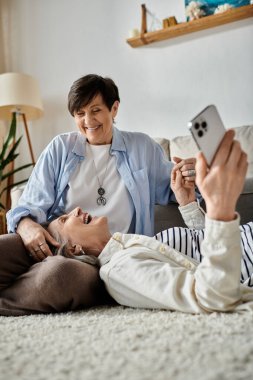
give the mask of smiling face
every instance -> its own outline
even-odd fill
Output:
[[[86,254],[90,254],[96,256],[98,256],[109,240],[111,236],[108,228],[107,217],[92,217],[89,213],[81,211],[81,208],[77,207],[72,211],[68,214],[63,215],[59,217],[50,223],[48,227],[48,231],[55,237],[60,236],[61,241],[68,242],[73,245],[79,245],[82,247]]]
[[[119,103],[118,101],[115,101],[110,111],[104,102],[101,94],[97,94],[87,105],[82,107],[74,113],[74,117],[76,124],[83,135],[85,135],[89,143],[93,145],[97,145],[110,144],[112,140],[113,130],[113,120],[117,114]]]

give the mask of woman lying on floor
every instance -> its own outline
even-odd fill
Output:
[[[228,131],[209,171],[203,157],[199,155],[196,166],[197,176],[197,184],[205,200],[207,209],[205,231],[201,248],[196,249],[196,243],[202,234],[197,235],[197,231],[175,228],[162,233],[156,238],[168,236],[168,246],[153,238],[139,235],[131,235],[116,233],[111,237],[108,228],[107,219],[93,217],[77,208],[71,213],[58,218],[49,225],[49,231],[63,243],[67,241],[64,246],[65,252],[76,255],[85,253],[99,258],[100,274],[110,295],[120,304],[134,307],[159,308],[194,313],[209,311],[229,311],[245,307],[244,302],[253,301],[252,275],[253,263],[252,223],[242,227],[240,237],[239,218],[235,211],[236,202],[242,189],[247,167],[246,155],[242,151],[238,142],[233,141],[234,132]],[[181,187],[182,177],[180,171],[175,171],[173,179],[173,190],[178,198],[185,221],[195,228],[203,225],[203,217],[195,203],[190,201],[194,190]],[[186,256],[181,253],[190,253],[182,241],[188,241],[192,246],[190,255]],[[242,256],[240,238],[248,244]],[[183,205],[187,198],[190,203]],[[247,234],[249,230],[250,242]],[[186,232],[183,239],[182,232]],[[181,235],[181,239],[175,238]],[[197,263],[196,259],[202,263]]]
[[[182,242],[182,230],[178,228],[177,233],[181,237],[178,241],[168,240],[169,244],[176,246],[177,250],[153,238],[140,235],[132,235],[116,233],[112,236],[109,231],[106,217],[92,217],[78,209],[53,221],[48,228],[58,241],[64,243],[62,253],[66,256],[85,259],[86,263],[59,256],[48,257],[41,262],[40,252],[34,252],[32,258],[21,258],[28,261],[26,269],[22,267],[23,274],[8,283],[1,274],[2,269],[6,264],[6,260],[0,260],[0,287],[0,313],[4,315],[20,315],[35,312],[54,312],[75,309],[103,302],[107,297],[102,283],[99,279],[97,266],[90,265],[98,260],[100,268],[100,275],[110,295],[120,304],[135,307],[158,308],[194,313],[209,311],[229,311],[245,307],[245,302],[253,300],[253,288],[244,284],[252,284],[252,252],[244,252],[243,259],[240,241],[239,217],[235,212],[236,202],[242,189],[247,168],[247,159],[238,142],[233,141],[234,133],[228,130],[209,171],[202,155],[198,157],[196,168],[197,174],[197,184],[205,200],[207,209],[205,234],[201,248],[201,257],[198,253],[187,256],[179,252],[188,253]],[[204,219],[192,199],[193,189],[182,185],[181,173],[175,169],[173,180],[173,186],[186,221],[194,228],[202,225]],[[176,230],[172,229],[165,234],[170,238]],[[11,272],[13,262],[9,257],[8,265]],[[38,260],[37,264],[32,265],[30,260]],[[243,269],[240,261],[247,263]],[[249,272],[245,279],[245,267]],[[245,235],[244,240],[250,244]],[[159,235],[164,238],[165,232]],[[199,265],[195,259],[202,262]],[[194,245],[193,252],[197,252]]]

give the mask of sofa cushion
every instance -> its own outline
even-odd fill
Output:
[[[197,147],[191,135],[187,136],[180,136],[176,137],[170,141],[170,154],[169,156],[171,160],[173,156],[177,156],[182,158],[186,158],[195,156],[198,151]],[[248,155],[248,159],[249,165],[247,173],[247,178],[253,177],[253,125],[249,126],[245,126],[234,128],[236,134],[235,138],[239,140],[243,148]]]
[[[166,157],[170,158],[170,141],[168,139],[164,138],[154,137],[153,140],[155,140],[163,149],[165,153]]]
[[[174,138],[170,141],[170,157],[171,161],[174,156],[182,158],[185,158],[194,157],[198,151],[198,149],[191,135],[187,136],[178,136]]]
[[[247,153],[249,166],[248,165],[247,177],[253,177],[253,125],[249,126],[247,126],[234,128],[236,133],[236,134],[235,138],[239,140],[244,151]]]
[[[11,189],[11,208],[13,208],[17,207],[19,198],[22,194],[26,184],[24,184],[16,186]]]

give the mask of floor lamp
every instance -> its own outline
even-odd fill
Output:
[[[43,107],[40,95],[39,86],[36,79],[29,75],[18,73],[5,73],[0,75],[0,120],[11,121],[13,112],[16,112],[17,116],[19,116],[23,122],[32,164],[35,165],[35,160],[32,145],[28,128],[27,120],[34,120],[40,118],[43,114]],[[8,192],[6,203],[8,209],[10,205],[10,192]],[[10,177],[8,184],[10,186],[13,182],[13,178]],[[13,170],[14,168],[14,162],[11,163]]]

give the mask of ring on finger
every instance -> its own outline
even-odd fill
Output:
[[[39,246],[40,247],[46,243],[44,242],[42,243],[40,243]]]
[[[189,171],[188,169],[188,176],[191,177],[195,176],[196,175],[196,171],[194,169],[190,169]]]

